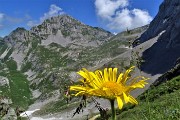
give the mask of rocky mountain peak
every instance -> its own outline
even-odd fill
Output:
[[[26,29],[22,27],[19,27],[17,28],[11,32],[8,36],[12,36],[21,35],[25,33],[26,32],[28,32],[28,30],[26,30]],[[6,35],[5,39],[7,37]]]
[[[28,41],[26,40],[30,39],[30,32],[24,28],[20,27],[18,27],[18,28],[14,30],[7,36],[3,38],[5,42],[12,45],[13,46],[17,44],[15,43],[21,42]]]
[[[84,36],[88,37],[84,39],[97,39],[93,37],[95,35],[100,39],[108,38],[109,37],[113,35],[111,33],[104,30],[98,28],[94,28],[90,26],[86,25],[75,19],[70,16],[66,15],[58,15],[60,16],[52,17],[50,18],[45,20],[41,25],[36,26],[31,29],[31,33],[32,32],[40,36],[44,39],[48,39],[46,38],[50,35],[63,34],[61,35],[65,38],[68,37],[72,40],[79,39],[83,37]],[[91,34],[92,36],[90,36]]]
[[[45,22],[54,23],[52,22],[57,23],[59,23],[63,25],[64,24],[68,24],[66,23],[72,24],[76,23],[83,24],[83,23],[68,15],[57,15],[59,16],[52,17],[48,19],[45,20]]]
[[[97,46],[105,42],[105,39],[109,38],[114,35],[113,34],[109,32],[99,28],[86,25],[79,21],[75,19],[70,16],[66,15],[61,15],[53,17],[47,19],[40,25],[34,27],[29,31],[39,36],[40,36],[43,41],[43,45],[47,45],[53,42],[61,45],[64,46],[70,45],[72,47],[71,45],[73,44],[73,49],[74,47],[85,46]]]

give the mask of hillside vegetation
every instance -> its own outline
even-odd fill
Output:
[[[137,98],[139,103],[137,106],[135,106],[128,104],[121,110],[117,109],[117,120],[179,120],[180,116],[180,76],[178,76],[170,80],[155,87],[152,86],[149,90],[146,91],[141,95]],[[110,118],[111,115],[110,112],[108,112]],[[97,118],[96,120],[101,120],[101,118]]]

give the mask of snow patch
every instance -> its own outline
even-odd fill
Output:
[[[32,119],[31,116],[35,111],[37,111],[41,109],[37,109],[30,111],[26,111],[20,114],[21,117],[26,117],[31,118],[29,119],[32,120],[59,120],[64,118],[58,118],[58,119],[54,117],[50,118],[45,119],[47,118],[36,117],[32,117]]]
[[[33,112],[34,114],[34,112],[39,110],[41,109],[37,109],[30,111],[26,111],[20,114],[21,117],[24,117],[31,116]]]
[[[48,119],[37,117],[33,117],[29,120],[60,120],[64,118],[53,118],[55,117],[51,118],[46,118]]]

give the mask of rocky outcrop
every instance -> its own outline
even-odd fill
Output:
[[[5,85],[9,86],[9,82],[8,78],[1,76],[0,77],[0,86],[5,86]]]
[[[180,30],[180,19],[179,21],[180,15],[180,1],[178,0],[164,0],[162,4],[160,6],[159,11],[155,18],[150,24],[150,25],[147,31],[139,38],[139,42],[144,42],[156,36],[160,33],[162,33],[157,42],[151,47],[143,53],[143,58],[145,61],[144,65],[142,66],[142,70],[146,72],[154,75],[155,74],[162,74],[166,72],[173,67],[173,66],[176,61],[180,56]]]
[[[178,0],[164,0],[162,4],[160,5],[158,14],[156,16],[152,22],[151,22],[148,30],[141,36],[140,41],[141,42],[147,41],[148,40],[156,36],[163,31],[165,31],[165,32],[160,39],[165,42],[166,42],[166,47],[172,47],[179,46],[180,44],[180,39],[179,41],[180,35],[179,31],[180,29],[180,19],[179,21],[180,15],[180,1]]]
[[[3,120],[17,120],[17,116],[15,110],[11,107],[12,101],[9,99],[5,98],[1,97],[3,98],[0,98],[0,119]]]

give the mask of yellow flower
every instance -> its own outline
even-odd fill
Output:
[[[69,86],[71,91],[75,91],[78,92],[74,95],[76,96],[79,95],[83,95],[94,96],[103,98],[111,100],[115,100],[116,98],[118,105],[119,109],[122,109],[124,103],[129,103],[127,102],[134,104],[138,104],[138,103],[134,97],[130,95],[130,91],[131,91],[137,88],[141,88],[145,87],[145,84],[147,84],[146,80],[149,79],[142,76],[139,76],[135,78],[129,79],[131,78],[129,74],[132,70],[134,67],[134,66],[125,71],[125,73],[120,73],[118,76],[118,69],[116,68],[105,68],[104,71],[96,70],[95,72],[91,72],[87,70],[84,68],[77,73],[83,77],[83,78],[85,78],[80,81],[84,84],[82,85]],[[127,83],[128,80],[132,80],[130,81]]]

